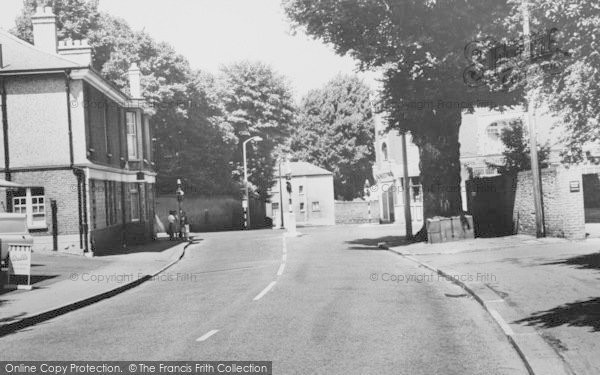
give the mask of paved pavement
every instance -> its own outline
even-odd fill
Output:
[[[117,296],[1,338],[3,357],[8,359],[99,360],[139,359],[150,360],[188,359],[209,360],[272,360],[275,374],[527,374],[524,365],[503,334],[486,312],[460,288],[443,279],[423,279],[430,272],[404,258],[374,247],[384,236],[387,241],[401,240],[390,235],[390,227],[366,226],[341,226],[325,228],[303,228],[303,237],[283,239],[281,232],[271,230],[207,234],[200,244],[188,248],[183,259],[156,278]]]
[[[510,329],[516,333],[529,332],[532,327],[567,363],[567,368],[579,375],[597,375],[600,371],[600,272],[600,239],[589,239],[585,241],[570,241],[558,239],[537,239],[525,236],[513,236],[504,238],[459,242],[429,246],[418,244],[393,248],[405,254],[412,253],[415,259],[456,277],[475,290],[482,284],[481,291],[492,299],[506,302],[501,311]]]
[[[33,252],[32,257],[32,273],[31,282],[33,287],[32,291],[18,290],[0,290],[0,334],[19,325],[24,325],[59,314],[58,308],[69,310],[90,302],[106,293],[110,294],[114,291],[135,285],[178,259],[182,255],[185,244],[162,240],[142,246],[133,246],[127,249],[121,249],[121,255],[115,255],[91,258],[76,255],[42,252]],[[26,277],[19,276],[20,281],[26,284]]]

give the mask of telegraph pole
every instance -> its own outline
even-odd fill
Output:
[[[537,136],[535,120],[535,112],[533,94],[528,93],[527,101],[528,125],[530,140],[530,151],[531,165],[536,222],[536,236],[539,238],[545,236],[544,220],[544,216],[542,199],[541,182],[537,150]],[[524,55],[526,66],[526,79],[530,79],[527,69],[531,60],[531,41],[529,19],[529,8],[528,0],[523,0],[522,6],[523,20],[524,48]]]
[[[412,224],[411,210],[410,203],[410,186],[408,169],[407,156],[407,151],[406,134],[402,132],[401,137],[402,147],[403,169],[403,178],[404,184],[403,188],[404,204],[404,209],[406,237],[408,239],[412,239],[413,235]]]

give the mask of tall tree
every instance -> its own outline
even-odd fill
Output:
[[[100,16],[98,9],[98,0],[24,0],[20,15],[16,18],[16,24],[13,33],[23,39],[33,44],[33,37],[31,20],[31,16],[35,13],[38,6],[47,6],[52,7],[54,12],[57,16],[58,36],[61,39],[79,39],[87,37],[91,30],[97,29]]]
[[[535,104],[542,104],[562,121],[566,149],[563,156],[570,162],[578,162],[594,155],[586,154],[583,146],[600,142],[600,36],[597,32],[600,28],[600,5],[597,1],[571,0],[529,0],[531,17],[531,29],[540,33],[553,29],[550,42],[550,53],[546,54],[545,59],[539,59],[527,65],[530,76],[530,80],[521,83],[534,94]],[[512,31],[519,31],[522,27],[522,1],[511,0],[511,16],[505,19],[506,27]],[[539,68],[541,64],[545,64],[549,60],[558,66],[551,75]]]
[[[262,198],[266,198],[268,190],[271,186],[275,162],[274,150],[277,145],[283,142],[289,133],[290,126],[294,120],[295,110],[289,83],[269,66],[263,63],[242,61],[228,65],[222,67],[219,82],[219,94],[224,113],[224,120],[233,131],[237,140],[238,147],[233,159],[236,169],[236,176],[241,182],[243,171],[242,146],[243,142],[251,137],[260,136],[263,140],[259,142],[251,142],[247,144],[247,157],[249,181],[257,191]]]
[[[123,20],[98,11],[98,0],[25,0],[23,10],[17,20],[13,34],[25,40],[32,41],[31,28],[31,17],[38,5],[51,6],[56,15],[59,38],[88,39],[93,50],[93,67],[122,90],[128,91],[127,71],[133,61],[138,63],[142,73],[143,96],[149,104],[149,110],[154,113],[151,122],[156,140],[158,178],[157,187],[160,192],[173,192],[177,177],[184,180],[188,191],[200,194],[216,194],[231,193],[235,191],[231,178],[232,167],[230,159],[235,141],[232,136],[231,131],[223,121],[213,81],[207,74],[193,71],[185,57],[177,53],[169,44],[156,42],[150,35],[143,31],[135,31]]]
[[[292,132],[289,144],[291,150],[296,158],[310,162],[333,172],[335,195],[345,200],[349,200],[362,196],[365,179],[371,179],[372,173],[371,167],[374,160],[374,126],[368,85],[355,76],[339,75],[319,89],[312,90],[302,99],[299,110],[297,125]]]
[[[499,174],[514,174],[521,171],[530,170],[531,166],[529,139],[523,124],[520,120],[510,121],[507,127],[503,128],[500,135],[500,138],[504,146],[504,150],[502,153],[504,160],[502,164],[487,163],[489,166],[497,168]],[[538,154],[538,161],[540,168],[544,168],[548,167],[548,160],[550,152],[550,147],[546,144],[539,147]]]
[[[420,151],[420,165],[424,204],[424,217],[456,215],[461,211],[459,147],[458,137],[462,110],[472,110],[477,103],[484,102],[496,105],[513,103],[512,95],[493,95],[487,86],[472,89],[463,80],[463,72],[468,64],[464,53],[466,44],[483,35],[484,31],[493,35],[502,35],[498,14],[507,14],[506,0],[452,0],[446,1],[412,0],[393,1],[333,0],[316,2],[311,0],[284,0],[285,10],[295,26],[304,30],[307,34],[332,45],[339,55],[348,54],[357,60],[361,69],[380,69],[384,72],[382,96],[383,109],[389,114],[389,125],[402,131],[410,131]],[[426,101],[434,104],[417,110],[410,104],[416,101]],[[441,185],[448,189],[438,189]]]

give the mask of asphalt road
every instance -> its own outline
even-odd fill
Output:
[[[524,366],[506,339],[481,307],[461,289],[401,257],[373,246],[379,238],[393,234],[391,226],[339,226],[326,228],[303,228],[303,237],[283,239],[282,232],[271,230],[206,234],[200,244],[189,247],[185,258],[158,278],[120,295],[4,337],[0,338],[0,352],[5,360],[271,360],[275,374],[527,374]]]

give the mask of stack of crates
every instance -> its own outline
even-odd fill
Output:
[[[428,219],[426,224],[428,236],[428,243],[440,243],[465,239],[474,238],[473,219],[471,215],[464,215],[463,217],[459,216],[447,217],[436,217]]]

